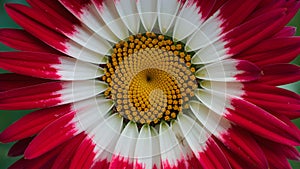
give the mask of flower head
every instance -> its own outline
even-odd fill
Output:
[[[18,51],[0,53],[0,67],[14,73],[0,75],[0,110],[38,109],[13,123],[0,134],[0,141],[4,143],[17,141],[10,151],[11,156],[24,156],[10,168],[87,168],[138,168],[152,169],[167,168],[219,168],[290,168],[287,159],[299,160],[300,154],[294,147],[300,144],[300,131],[290,120],[300,117],[300,95],[276,86],[298,81],[300,77],[300,67],[288,63],[300,54],[300,38],[294,36],[295,29],[286,25],[300,8],[300,2],[293,0],[246,0],[242,1],[230,0],[69,0],[51,1],[27,0],[30,7],[17,4],[6,4],[6,11],[23,29],[0,29],[0,42]]]

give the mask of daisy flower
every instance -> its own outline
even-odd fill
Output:
[[[17,50],[0,53],[0,67],[14,73],[0,74],[0,110],[34,110],[5,129],[0,135],[1,143],[16,142],[9,152],[11,156],[23,156],[9,168],[88,169],[92,168],[125,169],[194,169],[267,168],[282,169],[290,168],[288,159],[299,160],[300,154],[294,147],[300,145],[300,131],[290,120],[300,117],[300,96],[288,90],[276,87],[300,80],[300,67],[289,64],[300,52],[300,38],[294,36],[295,29],[286,25],[300,8],[300,2],[296,0],[102,0],[27,0],[29,6],[17,4],[5,4],[6,12],[24,29],[12,29],[8,28],[0,30],[0,42]]]

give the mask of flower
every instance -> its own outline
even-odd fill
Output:
[[[286,25],[299,9],[300,2],[293,0],[287,1],[279,0],[245,1],[227,0],[206,1],[198,0],[73,0],[46,1],[28,0],[30,7],[17,4],[6,4],[6,12],[25,30],[9,29],[0,29],[0,42],[18,51],[0,53],[0,67],[14,73],[1,75],[0,110],[38,109],[13,123],[0,134],[0,141],[4,143],[17,141],[10,151],[11,156],[24,156],[10,168],[113,168],[192,168],[290,168],[287,159],[299,160],[300,154],[294,147],[300,145],[300,131],[290,120],[300,117],[300,95],[276,86],[300,80],[300,67],[288,63],[300,54],[300,38],[294,36],[295,29]]]

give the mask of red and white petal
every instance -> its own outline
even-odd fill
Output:
[[[102,55],[108,55],[112,47],[108,41],[89,30],[82,27],[81,29],[77,28],[76,33],[74,33],[71,35],[67,35],[68,37],[74,41],[79,44],[83,47],[91,50]]]
[[[110,29],[119,39],[123,40],[129,36],[129,34],[128,30],[120,18],[120,17],[117,11],[113,0],[92,0],[92,1],[98,12],[102,18],[105,23]]]
[[[196,97],[205,105],[215,112],[223,116],[229,120],[244,128],[265,138],[284,144],[299,145],[300,141],[300,136],[299,131],[289,124],[273,115],[251,103],[244,100],[236,97],[232,97],[228,95],[202,90],[197,90],[195,93]],[[249,111],[248,113],[244,114],[245,110]],[[267,119],[270,123],[264,123]]]
[[[134,154],[136,146],[136,142],[139,134],[137,126],[134,122],[129,122],[123,130],[119,138],[114,150],[113,155],[109,169],[110,168],[111,169],[120,168],[129,169],[133,168],[134,156]]]
[[[6,7],[7,13],[21,26],[27,31],[39,39],[56,49],[68,55],[81,60],[94,63],[106,63],[107,57],[99,53],[89,49],[79,44],[59,33],[54,29],[50,29],[53,28],[53,24],[49,21],[44,18],[44,14],[40,12],[37,12],[29,8],[22,5],[14,4],[7,4]],[[101,53],[107,53],[108,45],[108,44],[103,46],[104,50],[103,52],[101,49]],[[89,44],[96,40],[93,37],[92,40],[87,41],[87,44]]]
[[[49,151],[82,132],[86,131],[92,126],[97,123],[99,123],[104,120],[105,115],[111,108],[113,104],[112,101],[100,97],[98,98],[94,98],[86,100],[72,104],[70,112],[61,117],[42,130],[33,140],[28,147],[25,152],[25,158],[31,159],[39,156]],[[98,111],[100,113],[94,113]]]
[[[179,143],[180,144],[178,144],[181,150],[182,150],[182,154],[184,158],[181,160],[185,161],[183,163],[185,166],[185,168],[193,169],[196,168],[201,168],[201,165],[199,161],[194,154],[192,150],[187,142],[185,138],[185,134],[183,133],[182,132],[179,125],[177,121],[173,121],[171,126],[172,130],[174,133]]]
[[[140,16],[141,21],[146,31],[151,32],[155,25],[157,18],[157,0],[150,0],[152,1],[146,0],[137,0],[137,6],[138,12]]]
[[[57,69],[57,74],[61,75],[60,80],[83,80],[94,79],[102,76],[104,73],[103,69],[96,65],[84,62],[70,58],[66,57],[60,57],[59,60],[60,60],[60,64],[56,64],[52,66],[56,69]]]
[[[83,24],[82,24],[71,14],[57,1],[43,2],[44,1],[29,0],[29,4],[34,8],[34,11],[41,11],[46,17],[44,18],[49,20],[53,23],[52,26],[48,26],[48,27],[54,29],[52,30],[57,30],[74,41],[83,46],[98,53],[105,52],[103,48],[104,48],[110,45],[109,44],[106,40],[101,38],[87,27]],[[89,41],[93,41],[87,45],[86,45]],[[79,4],[77,4],[72,5],[75,6]],[[83,18],[87,20],[89,19],[85,18]],[[83,8],[84,4],[82,4]],[[96,15],[97,13],[95,9]],[[97,23],[97,21],[94,22]],[[97,39],[95,40],[92,39]]]
[[[174,21],[180,7],[181,5],[182,7],[183,0],[157,0],[158,22],[160,31],[162,34],[166,34],[170,29],[172,26],[173,28]]]
[[[83,62],[69,57],[56,55],[52,54],[43,53],[23,52],[2,52],[0,55],[0,67],[13,72],[30,76],[59,80],[82,80],[93,79],[102,76],[104,73],[102,69],[95,65],[88,63]]]
[[[195,33],[187,38],[187,41],[185,49],[188,52],[197,50],[205,47],[211,44],[212,44],[218,40],[222,37],[221,32],[222,34],[222,30],[220,26],[221,25],[221,21],[216,17],[216,13],[215,15],[206,20],[195,32]],[[225,44],[224,42],[223,47]],[[202,54],[197,54],[200,55]],[[203,63],[203,58],[202,61]]]
[[[120,16],[124,23],[130,31],[131,32],[134,34],[138,34],[139,33],[140,25],[140,19],[137,8],[136,4],[136,0],[114,0],[115,6]]]
[[[80,60],[97,64],[106,64],[108,60],[107,56],[103,55],[88,49],[72,41],[69,41],[64,43],[64,47],[65,49],[63,51],[64,53],[70,56]],[[91,43],[90,41],[89,43]],[[106,52],[108,52],[107,50]]]
[[[214,0],[208,1],[203,1],[189,0],[191,1],[186,1],[185,3],[178,14],[174,27],[173,35],[173,39],[176,41],[180,41],[184,39],[196,31],[196,29],[200,27],[203,23],[208,14],[211,10],[215,2]]]
[[[99,166],[99,163],[103,165],[100,167],[108,168],[110,162],[112,157],[112,152],[113,152],[123,127],[123,122],[122,118],[115,114],[98,123],[92,130],[86,131],[88,137],[86,137],[77,150],[77,151],[72,160],[71,164],[70,169],[88,169],[92,167]]]
[[[61,82],[54,82],[41,84],[18,89],[1,92],[0,107],[2,109],[10,110],[42,108],[60,105],[74,102],[86,99],[95,96],[100,93],[107,89],[107,84],[100,81],[89,80],[87,81]]]
[[[259,68],[257,66],[250,62],[242,60],[238,60],[229,59],[213,63],[202,67],[195,73],[196,77],[200,79],[216,81],[233,82],[253,81],[259,78],[261,73]]]
[[[284,115],[291,118],[299,117],[299,113],[300,107],[299,108],[300,101],[299,103],[300,96],[294,93],[284,89],[262,84],[250,83],[251,84],[245,83],[232,83],[205,81],[203,81],[200,83],[203,88],[207,90],[237,97],[241,98],[258,106],[266,110],[275,115]],[[288,107],[285,105],[289,105]]]
[[[107,27],[104,21],[103,21],[96,8],[92,3],[91,1],[76,1],[64,0],[60,0],[60,3],[64,5],[75,17],[90,28],[95,33],[102,37],[106,40],[116,43],[118,39],[111,30]]]
[[[184,137],[192,150],[194,154],[199,161],[203,168],[226,168],[230,169],[231,168],[226,158],[218,146],[215,142],[211,137],[209,133],[193,119],[187,116],[187,115],[182,114],[178,116],[178,123],[181,129],[182,133],[185,133]]]
[[[142,169],[148,169],[159,168],[160,164],[159,151],[159,144],[156,144],[158,140],[157,133],[155,135],[155,129],[147,125],[143,125],[143,126],[139,132],[139,135],[136,142],[134,157],[134,163],[133,168]]]
[[[231,124],[228,120],[212,111],[198,101],[190,101],[190,106],[193,113],[202,124],[210,132],[215,136],[232,151],[237,154],[243,159],[250,162],[250,163],[254,163],[262,168],[267,167],[267,163],[262,151],[258,145],[252,137],[243,130]]]
[[[158,134],[159,140],[161,160],[161,164],[162,168],[169,169],[173,168],[176,169],[182,168],[186,168],[183,154],[182,150],[180,148],[179,143],[176,137],[174,132],[173,132],[171,127],[165,122],[162,121],[159,128],[159,136]]]

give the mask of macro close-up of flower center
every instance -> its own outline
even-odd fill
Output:
[[[135,36],[131,35],[127,41],[121,41],[114,46],[111,58],[104,69],[104,75],[101,79],[105,81],[110,85],[103,95],[114,100],[116,113],[129,120],[141,124],[150,124],[154,126],[162,120],[167,122],[176,119],[177,115],[183,111],[183,108],[189,109],[188,101],[194,96],[194,91],[198,86],[195,75],[195,68],[191,66],[191,55],[184,52],[184,45],[180,43],[174,43],[171,39],[161,35],[157,35],[154,33],[147,32],[144,34],[138,34]]]
[[[20,28],[0,28],[0,43],[13,49],[0,51],[0,68],[6,71],[0,75],[0,108],[5,114],[11,111],[29,111],[25,115],[0,130],[0,143],[12,143],[7,155],[18,159],[7,168],[12,169],[242,169],[290,169],[290,160],[299,161],[300,129],[294,122],[300,118],[300,95],[293,91],[286,89],[285,84],[297,84],[300,79],[300,67],[294,63],[300,53],[300,37],[296,35],[296,28],[287,26],[299,11],[300,2],[296,0],[103,0],[26,0],[25,4],[6,3],[4,7],[7,14]]]

